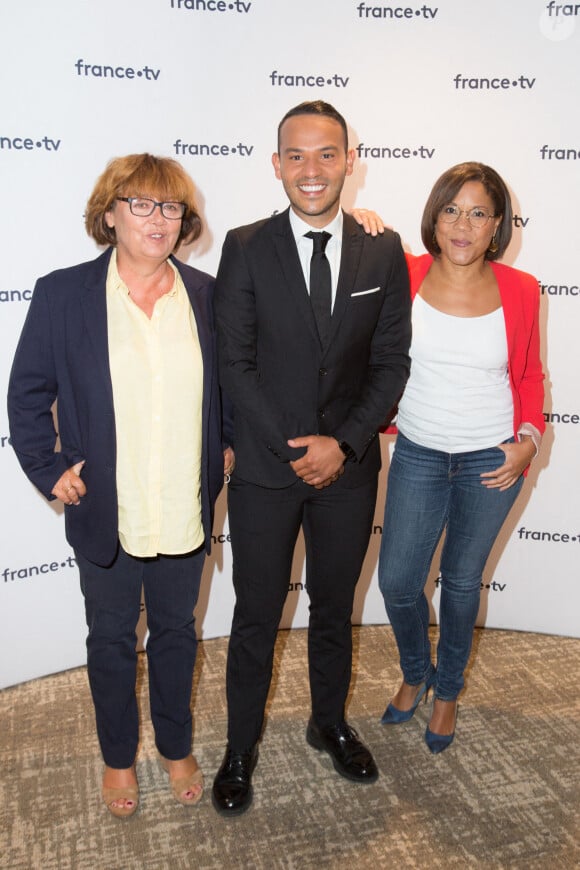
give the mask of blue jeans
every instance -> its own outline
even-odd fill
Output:
[[[498,447],[468,452],[451,454],[419,446],[399,433],[389,473],[384,523],[379,562],[379,584],[398,646],[405,683],[416,685],[429,678],[433,671],[428,633],[429,608],[424,589],[435,550],[444,530],[446,534],[441,559],[440,636],[437,652],[435,696],[443,700],[454,700],[464,686],[463,674],[470,654],[473,632],[478,611],[483,570],[495,540],[523,484],[523,476],[509,490],[489,489],[481,484],[480,473],[497,469],[505,460],[505,453]]]

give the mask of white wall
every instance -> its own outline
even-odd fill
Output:
[[[420,254],[419,221],[426,197],[437,175],[456,162],[474,158],[492,164],[510,184],[517,216],[514,238],[504,260],[536,275],[545,288],[541,298],[543,354],[548,375],[545,412],[554,416],[522,496],[491,558],[480,613],[480,624],[578,636],[580,527],[579,450],[580,391],[578,387],[580,284],[577,248],[580,189],[580,18],[578,5],[516,0],[402,2],[399,6],[336,0],[29,0],[0,8],[0,134],[2,271],[0,277],[0,379],[2,393],[35,278],[53,269],[95,257],[98,251],[83,230],[82,212],[96,178],[111,157],[144,150],[179,158],[196,182],[206,229],[199,241],[180,255],[192,264],[215,274],[225,230],[286,207],[285,197],[270,165],[277,123],[286,110],[304,99],[322,98],[333,103],[349,120],[351,143],[361,152],[354,175],[347,183],[344,204],[375,208],[400,232],[406,248]],[[9,446],[5,403],[0,408],[0,475],[3,497],[0,530],[0,687],[85,662],[85,627],[78,581],[59,508],[46,503],[25,479]],[[198,615],[203,637],[229,633],[232,604],[230,548],[219,541],[207,569]],[[371,545],[357,600],[355,619],[365,622],[387,621],[375,577],[383,505],[385,468]],[[306,593],[294,587],[288,598],[284,624],[305,625],[307,610]],[[215,533],[227,535],[224,501],[221,497]],[[292,583],[300,585],[303,556],[298,550]],[[386,465],[391,445],[384,439]]]

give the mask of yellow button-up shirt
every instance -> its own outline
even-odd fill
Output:
[[[131,300],[129,290],[118,274],[116,254],[113,250],[106,285],[109,354],[115,414],[117,450],[116,479],[117,483],[119,539],[124,550],[135,557],[151,557],[160,553],[174,555],[189,552],[202,545],[204,538],[201,517],[200,484],[201,477],[203,364],[195,319],[181,276],[172,263],[174,282],[172,290],[157,301],[151,319]]]

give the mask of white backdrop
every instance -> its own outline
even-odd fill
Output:
[[[305,99],[325,98],[346,116],[358,158],[354,175],[346,185],[344,203],[374,208],[400,232],[406,249],[421,253],[419,225],[424,202],[435,179],[452,164],[473,158],[492,164],[506,179],[514,197],[514,238],[504,260],[536,275],[541,283],[542,345],[547,374],[547,431],[542,452],[487,568],[479,624],[579,636],[580,477],[578,455],[580,392],[578,387],[580,279],[577,250],[580,185],[580,5],[528,0],[433,0],[431,6],[405,0],[399,6],[336,0],[33,0],[19,4],[3,0],[0,10],[0,134],[2,271],[0,277],[0,381],[2,393],[35,278],[53,269],[93,258],[99,252],[84,233],[82,214],[95,180],[111,157],[145,150],[179,159],[196,181],[206,232],[181,258],[215,274],[225,230],[286,207],[285,196],[270,166],[277,124],[286,110]],[[2,483],[0,571],[0,687],[85,662],[85,625],[77,574],[59,508],[46,502],[25,479],[10,448],[4,401],[0,409],[0,472]],[[214,554],[207,566],[198,615],[201,636],[228,634],[233,601],[225,498],[218,505]],[[385,462],[370,549],[356,599],[355,621],[380,623],[387,621],[375,577],[391,438],[383,437]],[[283,624],[305,625],[308,599],[301,587],[303,554],[298,550]],[[437,571],[431,579],[434,619],[437,607]]]

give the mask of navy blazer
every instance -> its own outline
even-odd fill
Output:
[[[408,351],[411,337],[409,279],[399,235],[389,230],[376,237],[368,236],[349,214],[344,214],[340,269],[328,343],[322,347],[287,210],[270,218],[230,231],[226,237],[216,280],[215,302],[221,385],[233,404],[237,477],[266,487],[280,488],[292,485],[297,478],[289,463],[306,452],[288,447],[288,438],[316,434],[331,435],[351,446],[357,461],[345,463],[345,473],[332,487],[354,488],[379,473],[380,450],[377,432],[387,421],[405,386],[410,366]]]
[[[11,441],[21,465],[31,482],[49,499],[54,499],[50,492],[65,470],[81,460],[86,461],[81,473],[88,492],[78,506],[65,506],[66,537],[72,547],[94,563],[105,566],[115,559],[118,543],[118,511],[116,485],[116,436],[112,386],[108,352],[106,294],[106,279],[112,248],[95,260],[51,273],[37,282],[16,351],[9,382],[8,407]],[[210,550],[214,503],[224,481],[221,406],[218,384],[212,302],[214,281],[210,276],[171,258],[184,282],[196,320],[203,362],[201,504],[206,551]],[[60,451],[55,450],[57,436],[51,409],[56,398]]]

